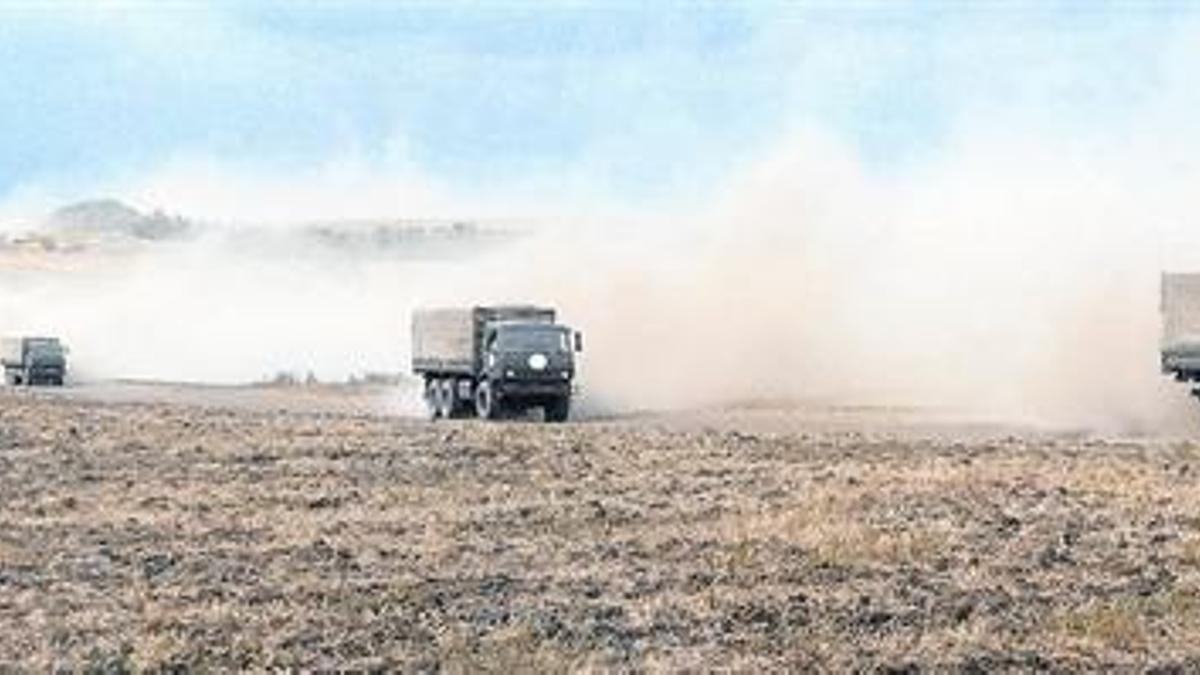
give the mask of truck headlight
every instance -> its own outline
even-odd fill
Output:
[[[509,369],[505,371],[505,376],[509,378],[514,378],[516,374],[514,370],[510,369]]]
[[[547,357],[545,354],[535,353],[528,358],[528,364],[530,368],[537,371],[541,371],[545,369],[549,362]]]

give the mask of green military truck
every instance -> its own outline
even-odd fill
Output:
[[[5,384],[10,386],[19,385],[29,386],[38,385],[62,386],[66,375],[66,350],[58,339],[53,337],[7,337],[0,339],[0,363],[3,367]]]
[[[1200,273],[1164,273],[1162,277],[1160,309],[1162,317],[1162,337],[1160,347],[1160,360],[1162,372],[1190,385],[1194,396],[1200,397],[1200,324]]]
[[[576,366],[575,353],[582,350],[581,334],[557,322],[555,309],[528,305],[505,305],[416,310],[412,317],[412,370],[424,380],[425,400],[432,419],[477,416],[486,420],[524,414],[530,409],[541,408],[547,422],[563,422],[569,417]]]

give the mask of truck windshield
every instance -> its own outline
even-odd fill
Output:
[[[27,343],[26,349],[31,353],[43,355],[56,355],[61,353],[61,348],[58,340],[32,340]]]
[[[568,347],[566,333],[561,330],[533,329],[512,329],[498,331],[495,345],[498,349],[504,351],[566,351]]]

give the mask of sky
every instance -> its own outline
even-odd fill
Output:
[[[915,172],[950,150],[968,130],[1021,128],[1099,148],[1151,126],[1166,136],[1187,132],[1199,96],[1190,86],[1200,4],[1173,2],[515,2],[32,2],[3,0],[0,14],[0,201],[30,207],[130,185],[186,167],[279,180],[350,166],[352,175],[405,177],[442,192],[561,191],[644,210],[703,199],[740,167],[766,154],[788,135],[816,130],[848,148],[866,171],[886,176]]]

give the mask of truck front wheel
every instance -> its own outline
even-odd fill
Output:
[[[558,423],[564,422],[569,418],[570,400],[567,396],[554,399],[544,406],[544,415],[545,421],[549,422]]]
[[[500,406],[493,389],[489,382],[485,381],[477,386],[475,393],[475,407],[477,416],[482,419],[493,420],[498,418]]]

